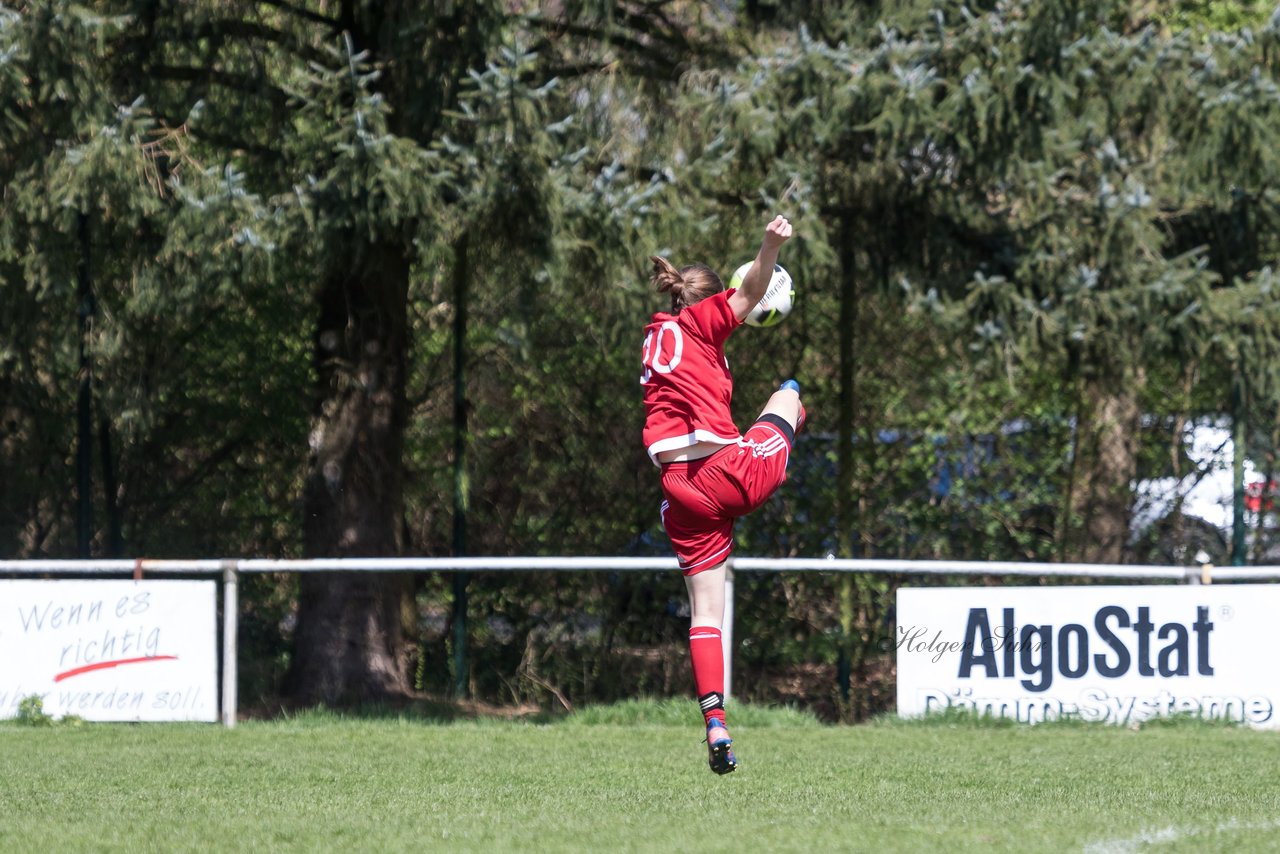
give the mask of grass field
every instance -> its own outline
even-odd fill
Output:
[[[731,709],[741,768],[723,779],[708,772],[692,703],[662,702],[593,709],[554,723],[483,721],[437,723],[395,717],[350,719],[315,713],[284,721],[244,723],[231,732],[212,725],[62,725],[44,729],[0,723],[0,850],[9,851],[796,851],[1280,851],[1280,734],[1187,722],[1130,730],[1086,724],[1018,727],[976,722],[881,722],[855,727],[822,725],[794,711]]]

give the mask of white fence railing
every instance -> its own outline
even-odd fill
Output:
[[[645,571],[678,570],[675,558],[567,557],[490,557],[396,558],[328,558],[301,560],[247,559],[200,559],[0,560],[0,575],[97,576],[133,575],[136,579],[150,573],[170,575],[220,575],[223,581],[223,662],[221,711],[223,725],[235,726],[237,707],[238,576],[243,573],[296,572]],[[1059,577],[1153,581],[1179,581],[1191,584],[1242,581],[1280,581],[1280,566],[1231,567],[1197,566],[1153,566],[973,561],[807,558],[765,558],[739,557],[730,559],[723,629],[726,695],[731,684],[734,607],[734,572],[784,572],[803,571],[1016,577]]]

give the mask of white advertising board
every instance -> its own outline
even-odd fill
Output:
[[[1280,585],[1228,585],[1220,586],[1118,586],[967,588],[901,588],[897,595],[897,702],[899,716],[911,717],[958,708],[1030,722],[1066,717],[1128,725],[1155,717],[1182,714],[1232,720],[1263,728],[1279,727],[1280,675],[1274,656]]]
[[[25,580],[0,582],[0,718],[16,717],[22,700],[36,694],[42,699],[44,713],[57,717],[73,715],[92,721],[215,721],[217,717],[216,591],[214,581]]]

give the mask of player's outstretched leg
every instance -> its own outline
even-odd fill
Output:
[[[707,736],[706,741],[708,745],[709,765],[712,771],[721,775],[727,774],[735,770],[737,766],[736,758],[732,749],[732,740],[723,722],[719,718],[711,717],[707,723]]]
[[[710,767],[718,774],[730,773],[736,766],[736,761],[730,748],[731,742],[726,726],[724,703],[724,663],[721,627],[723,621],[727,564],[721,563],[709,569],[685,576],[691,611],[691,624],[689,632],[690,655],[699,707],[705,721]]]

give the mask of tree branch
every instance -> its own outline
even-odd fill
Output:
[[[655,52],[650,46],[616,29],[606,29],[536,16],[531,16],[524,19],[526,24],[533,28],[548,33],[553,37],[566,35],[594,39],[611,45],[632,54],[644,56]]]
[[[289,94],[275,86],[251,75],[220,70],[208,67],[200,67],[161,65],[152,65],[148,70],[152,76],[174,81],[211,84],[253,95],[264,95],[270,100],[275,108],[284,109],[290,98]]]
[[[219,148],[234,152],[239,151],[256,156],[274,159],[278,159],[282,156],[280,150],[269,146],[239,138],[228,134],[222,134],[201,129],[190,131],[192,137]]]
[[[170,511],[178,502],[185,495],[214,473],[223,463],[232,458],[242,448],[250,444],[248,436],[242,435],[229,438],[213,450],[185,474],[175,479],[167,493],[160,495],[150,502],[146,509],[136,507],[138,524],[143,524],[151,520],[158,520]],[[124,515],[125,509],[122,505],[120,512]],[[148,444],[153,448],[157,442],[153,442]]]
[[[340,30],[340,23],[338,19],[328,17],[318,13],[295,6],[282,0],[257,0],[263,5],[272,7],[312,22],[324,25],[335,31]]]
[[[276,44],[292,52],[303,59],[323,65],[331,61],[330,57],[321,50],[298,41],[292,34],[280,29],[256,22],[232,19],[221,19],[204,22],[189,32],[189,36],[196,39],[206,38],[219,39],[228,36],[246,39],[255,39]]]
[[[672,79],[683,63],[683,59],[670,57],[667,52],[653,47],[616,29],[601,29],[586,25],[538,17],[527,17],[524,22],[534,29],[540,30],[547,34],[545,41],[536,50],[555,43],[558,38],[566,35],[582,39],[593,39],[609,45],[618,50],[622,63],[632,70],[640,72],[644,76],[659,79]],[[610,62],[604,64],[584,62],[580,65],[590,71],[595,67],[604,68],[614,63]]]

